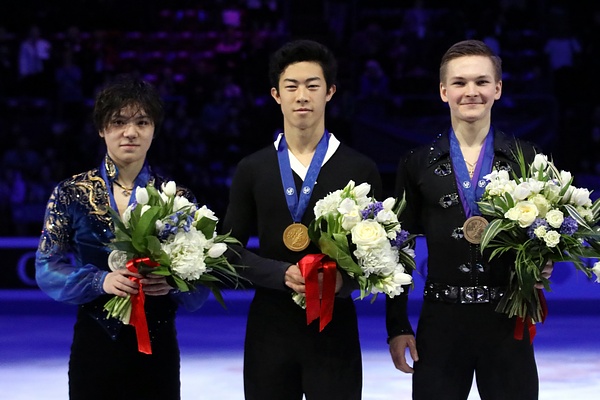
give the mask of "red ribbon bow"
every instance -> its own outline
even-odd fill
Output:
[[[324,260],[326,254],[308,254],[299,261],[298,265],[305,280],[306,292],[306,307],[307,325],[319,317],[320,321],[320,333],[324,328],[331,321],[333,312],[335,294],[336,272],[336,263],[329,259]],[[323,272],[322,293],[320,293],[318,276],[319,272]]]
[[[536,335],[536,327],[531,318],[527,317],[526,323],[523,317],[518,317],[516,321],[515,329],[514,334],[514,338],[518,340],[523,340],[524,331],[526,324],[529,334],[530,344],[532,344]],[[538,291],[538,295],[542,310],[542,323],[544,322],[548,313],[547,304],[543,290],[539,289],[535,289]]]
[[[129,276],[128,278],[132,281],[138,283],[138,293],[130,295],[132,306],[131,314],[129,324],[133,326],[136,332],[136,336],[138,344],[138,351],[147,354],[152,354],[150,339],[145,310],[144,306],[145,302],[145,295],[142,289],[142,283],[140,282],[140,278]],[[156,262],[147,257],[140,257],[128,261],[126,265],[127,269],[134,273],[138,273],[140,264],[154,268],[160,265]]]

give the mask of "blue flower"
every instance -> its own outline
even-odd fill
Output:
[[[409,235],[409,232],[405,230],[401,230],[401,231],[397,233],[396,238],[391,240],[390,241],[393,247],[401,248],[407,239]]]
[[[578,228],[578,224],[577,221],[572,217],[568,216],[566,217],[565,217],[561,226],[559,232],[566,235],[571,236],[576,232]]]
[[[384,209],[382,202],[373,202],[375,203],[370,203],[362,212],[361,210],[362,217],[363,219],[374,218],[378,213]]]

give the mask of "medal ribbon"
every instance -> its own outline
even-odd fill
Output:
[[[315,152],[303,183],[301,193],[297,194],[294,180],[290,163],[287,144],[285,139],[285,135],[282,135],[278,146],[277,152],[281,177],[287,204],[294,222],[300,222],[305,212],[324,159],[327,151],[329,139],[329,134],[326,129],[317,146]]]
[[[459,142],[453,129],[450,132],[450,154],[456,178],[459,195],[467,218],[474,215],[480,215],[479,207],[476,202],[481,198],[485,190],[486,182],[483,177],[491,172],[494,155],[493,127],[491,128],[482,146],[474,173],[472,179],[469,175]]]
[[[334,305],[336,274],[336,263],[330,259],[324,254],[308,254],[298,261],[298,265],[305,280],[306,311],[307,325],[319,317],[320,323],[319,331],[321,332],[332,319]],[[321,295],[319,291],[318,272],[323,272],[322,291]]]
[[[138,345],[138,351],[147,354],[152,354],[149,333],[144,305],[145,303],[145,295],[139,278],[130,276],[129,279],[139,285],[137,294],[131,294],[130,297],[132,305],[130,320],[129,324],[135,328]],[[126,265],[128,270],[134,273],[139,273],[139,268],[137,267],[141,264],[154,268],[160,265],[147,257],[140,257],[128,261]]]

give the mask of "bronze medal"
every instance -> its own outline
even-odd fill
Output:
[[[298,252],[303,250],[307,248],[310,243],[310,239],[308,233],[308,228],[304,225],[300,223],[293,223],[286,228],[283,234],[283,241],[286,247],[291,250]]]
[[[488,225],[488,221],[484,217],[480,216],[470,216],[465,222],[463,226],[463,234],[465,239],[469,242],[475,244],[479,244],[481,241],[485,227]]]

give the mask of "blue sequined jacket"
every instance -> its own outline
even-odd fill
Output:
[[[102,287],[105,277],[110,271],[107,261],[110,250],[107,245],[114,236],[112,221],[107,207],[117,208],[112,192],[107,189],[118,174],[116,166],[107,155],[100,167],[76,175],[59,183],[55,188],[47,204],[42,232],[36,256],[36,280],[40,288],[53,299],[62,302],[79,305],[79,313],[88,315],[97,320],[114,339],[123,325],[117,319],[107,318],[102,306],[113,296],[106,294]],[[164,296],[146,296],[146,310],[150,330],[154,321],[173,321],[178,305],[183,305],[189,312],[198,309],[208,297],[209,289],[200,286],[197,291],[182,293],[174,293]],[[144,187],[152,180],[158,188],[164,180],[159,176],[154,175],[150,167],[145,165],[135,180],[134,187]],[[178,193],[194,201],[193,194],[187,189],[178,187]],[[131,196],[130,202],[134,201],[134,196]]]

